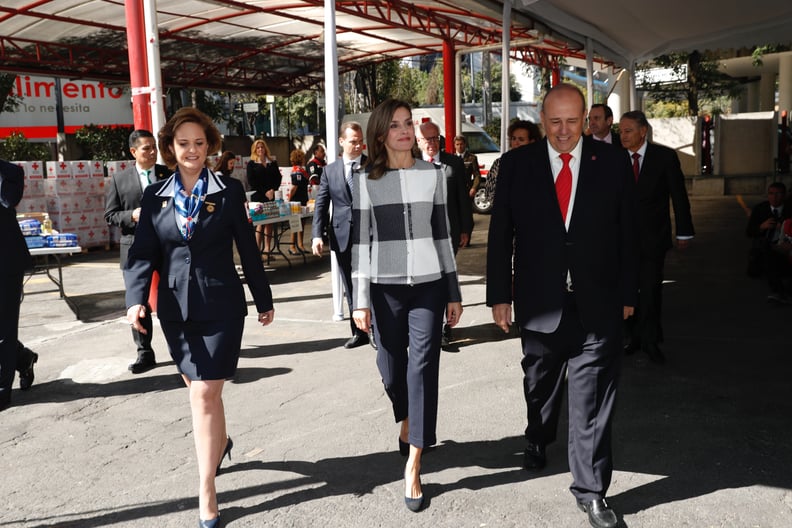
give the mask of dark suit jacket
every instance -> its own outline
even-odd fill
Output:
[[[760,226],[763,222],[772,216],[771,206],[769,201],[765,201],[756,205],[752,210],[746,229],[746,235],[751,238],[758,239],[766,238],[768,233],[761,231]],[[787,202],[783,207],[781,218],[783,220],[792,217],[792,207]]]
[[[325,166],[320,182],[319,190],[315,199],[315,207],[312,228],[312,238],[320,238],[327,227],[331,250],[338,252],[346,252],[350,247],[350,235],[352,224],[352,195],[345,178],[343,157]],[[365,165],[366,156],[361,156],[361,165]],[[332,202],[332,218],[329,213]]]
[[[660,256],[673,246],[670,215],[669,199],[673,204],[677,236],[694,236],[694,231],[689,201],[678,156],[674,150],[664,146],[648,143],[636,188],[639,226],[640,246],[642,255]],[[628,162],[631,162],[628,151],[624,150],[627,154]]]
[[[440,164],[446,175],[447,191],[447,208],[450,227],[450,233],[454,251],[458,249],[460,242],[460,233],[470,234],[473,228],[472,207],[470,198],[467,193],[465,165],[460,157],[441,151],[439,155]]]
[[[272,309],[272,296],[245,208],[245,195],[241,182],[230,177],[216,176],[210,172],[208,194],[199,215],[195,231],[190,241],[184,241],[177,225],[172,195],[174,178],[147,186],[143,196],[141,217],[124,271],[127,307],[147,303],[152,271],[157,270],[160,276],[158,291],[158,316],[161,320],[182,321],[189,319],[195,321],[219,320],[245,316],[248,311],[242,284],[234,263],[233,244],[235,242],[248,286],[252,294],[259,314]]]
[[[32,265],[31,257],[16,218],[15,208],[23,197],[24,183],[24,170],[16,165],[0,159],[0,246],[3,250],[3,256],[0,260],[0,275],[18,277]]]
[[[137,225],[132,219],[132,211],[140,206],[143,192],[135,163],[130,167],[113,175],[106,189],[106,198],[104,218],[107,223],[112,226],[117,226],[121,228],[120,251],[120,264],[123,269],[127,257],[128,251],[134,240],[135,230]],[[156,181],[160,181],[168,177],[172,172],[165,165],[154,164],[154,176]]]
[[[557,329],[564,308],[567,274],[570,270],[581,322],[587,331],[611,331],[621,323],[624,306],[635,306],[637,299],[637,254],[632,170],[621,149],[584,137],[575,202],[567,232],[560,212],[545,139],[510,151],[501,158],[495,201],[490,222],[487,262],[487,305],[514,302],[516,319],[521,328],[549,334]]]

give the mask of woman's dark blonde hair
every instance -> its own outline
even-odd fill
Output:
[[[390,98],[384,101],[374,109],[370,116],[367,128],[366,142],[369,155],[367,164],[368,172],[368,177],[375,180],[381,178],[388,169],[388,154],[385,145],[385,143],[393,117],[397,109],[404,108],[411,114],[411,107],[406,101]]]
[[[264,161],[273,159],[271,152],[266,142],[262,139],[258,139],[253,142],[251,149],[251,160],[259,163],[263,163]],[[263,145],[264,153],[264,159],[258,159],[256,152],[257,147],[259,144]]]
[[[221,172],[225,176],[231,176],[232,169],[230,168],[229,164],[231,160],[235,160],[236,156],[233,151],[224,151],[221,156],[218,160],[213,169],[214,172]]]
[[[290,154],[290,163],[293,165],[303,166],[305,163],[305,154],[302,150],[298,149],[293,149]]]
[[[214,124],[211,118],[196,108],[190,107],[183,107],[178,110],[166,123],[158,133],[158,147],[163,160],[168,167],[172,169],[178,164],[172,149],[176,130],[185,123],[196,123],[204,130],[208,144],[207,155],[213,154],[220,150],[222,143],[222,136]]]

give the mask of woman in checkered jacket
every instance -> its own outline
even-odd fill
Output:
[[[444,173],[432,164],[413,157],[412,150],[415,143],[415,132],[409,104],[390,98],[377,107],[370,116],[367,133],[368,163],[353,179],[352,271],[354,308],[353,318],[357,327],[367,332],[373,319],[377,346],[377,363],[387,394],[392,402],[395,420],[401,423],[399,446],[401,454],[408,457],[405,472],[405,504],[411,511],[419,511],[424,504],[420,478],[420,462],[423,449],[436,442],[436,432],[439,362],[444,312],[451,327],[457,324],[463,310],[446,209],[446,186]]]

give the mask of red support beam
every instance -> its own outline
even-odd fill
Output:
[[[443,67],[444,89],[445,131],[446,136],[445,141],[445,150],[450,153],[454,153],[454,143],[453,139],[457,133],[457,126],[456,103],[455,96],[456,92],[455,59],[455,53],[454,42],[450,40],[443,40]]]
[[[125,0],[125,5],[128,49],[130,78],[131,82],[134,128],[152,131],[152,124],[150,98],[147,67],[146,42],[145,38],[143,0]]]

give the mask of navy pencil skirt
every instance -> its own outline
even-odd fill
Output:
[[[234,376],[239,359],[244,323],[244,316],[234,319],[228,319],[212,321],[160,321],[163,333],[168,344],[170,354],[180,373],[192,380],[214,380],[229,379]]]

